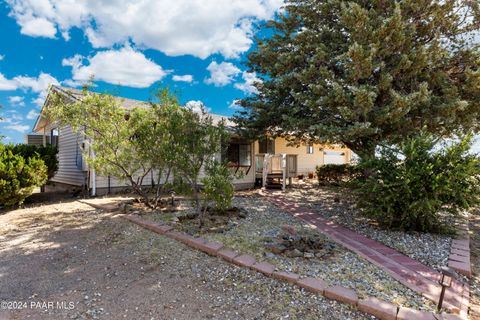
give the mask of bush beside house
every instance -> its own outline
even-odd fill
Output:
[[[357,177],[359,172],[357,167],[353,165],[347,164],[328,164],[324,165],[315,167],[318,180],[320,185],[328,185],[326,184],[335,185],[339,185],[350,182],[352,180]]]
[[[36,157],[38,157],[45,162],[44,163],[47,167],[47,171],[48,179],[52,178],[58,169],[58,158],[57,160],[58,148],[53,145],[40,146],[23,144],[18,144],[16,145],[6,145],[6,148],[11,150],[13,154],[19,155],[26,159]]]
[[[0,206],[10,207],[11,206],[22,204],[26,198],[32,194],[35,188],[46,183],[48,178],[48,169],[44,162],[39,156],[35,154],[29,157],[25,157],[20,154],[15,154],[12,150],[11,146],[0,145]]]

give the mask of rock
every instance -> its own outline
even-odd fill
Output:
[[[278,244],[271,243],[266,245],[266,247],[272,252],[276,254],[278,254],[282,253],[287,249],[284,245],[280,244]]]
[[[240,210],[239,208],[238,217],[243,219],[247,217],[247,211],[245,209],[241,208]]]
[[[294,250],[289,250],[285,252],[285,255],[288,257],[301,257],[305,255],[300,251],[297,249],[292,249]]]
[[[284,224],[285,225],[281,225],[283,226],[281,227],[283,231],[293,236],[296,236],[297,234],[297,232],[294,227],[290,225]]]
[[[122,213],[126,213],[128,208],[128,204],[126,203],[122,203],[119,205],[119,209]]]
[[[265,255],[265,257],[270,258],[274,258],[275,256],[276,255],[271,252],[267,252],[263,255]]]
[[[303,257],[309,259],[314,258],[315,255],[313,253],[309,252],[305,252],[303,255]]]
[[[173,212],[178,211],[178,210],[177,206],[173,205],[169,205],[171,204],[167,205],[163,210],[165,212]]]

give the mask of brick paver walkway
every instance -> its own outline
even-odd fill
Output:
[[[303,207],[288,200],[280,193],[276,192],[262,192],[262,195],[269,199],[274,204],[298,218],[316,227],[319,231],[328,236],[333,240],[361,256],[387,272],[394,278],[409,288],[418,292],[428,299],[438,303],[441,287],[438,283],[441,275],[438,271],[404,255],[393,249],[378,242],[337,224],[323,217],[309,208]],[[464,315],[468,312],[469,294],[469,286],[460,282],[455,280],[452,285],[452,287],[447,289],[445,296],[444,305],[450,312],[459,313]]]

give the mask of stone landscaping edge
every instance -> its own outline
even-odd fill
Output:
[[[471,277],[472,273],[470,257],[471,257],[470,246],[469,222],[467,216],[467,221],[456,226],[457,230],[459,231],[455,238],[452,241],[450,250],[450,254],[448,260],[448,267],[467,277]],[[468,315],[468,308],[470,297],[470,288],[467,284],[465,287],[464,285],[464,290],[463,294],[461,298],[463,307],[460,314]]]
[[[178,241],[192,248],[213,256],[216,256],[230,263],[259,272],[268,277],[283,281],[285,281],[311,292],[342,303],[348,304],[357,308],[364,313],[372,315],[382,320],[409,320],[416,319],[420,320],[424,319],[433,320],[467,320],[468,316],[464,314],[457,315],[444,313],[438,314],[431,312],[426,312],[404,307],[398,307],[388,302],[372,297],[368,297],[360,300],[354,290],[337,285],[329,287],[322,279],[309,277],[305,278],[301,278],[298,274],[290,272],[276,271],[275,266],[267,262],[258,261],[251,255],[239,253],[225,246],[219,242],[206,240],[200,237],[194,237],[185,233],[174,230],[171,226],[159,223],[149,222],[136,215],[126,215],[119,212],[118,216],[151,231]],[[102,205],[86,203],[96,208],[114,212],[111,205],[105,208]]]
[[[471,278],[472,273],[470,258],[470,245],[469,224],[467,218],[467,222],[460,224],[456,226],[459,231],[455,239],[452,240],[451,249],[448,261],[448,266],[453,269],[459,273]]]
[[[401,254],[393,249],[365,236],[357,234],[349,229],[339,225],[307,210],[301,210],[299,205],[290,203],[277,194],[264,193],[260,190],[260,195],[264,196],[275,205],[310,225],[336,242],[340,244],[386,272],[392,277],[407,287],[421,294],[426,298],[437,304],[440,294],[440,286],[437,284],[441,277],[440,273],[423,265],[417,261]],[[442,306],[451,313],[459,314],[464,318],[468,317],[470,293],[469,284],[464,282],[459,279],[454,279],[451,286],[445,293],[445,299]],[[453,243],[463,255],[469,249],[468,244],[463,239]],[[465,237],[465,230],[460,236]]]
[[[154,232],[178,241],[194,249],[201,251],[210,255],[219,257],[240,267],[248,268],[278,280],[285,281],[298,286],[310,292],[322,295],[327,298],[356,307],[361,311],[374,316],[382,320],[424,319],[443,320],[468,319],[459,315],[449,314],[437,314],[430,312],[425,312],[403,307],[398,307],[392,304],[373,297],[368,297],[364,299],[359,299],[357,295],[353,290],[337,285],[330,287],[322,280],[317,278],[301,278],[297,273],[279,271],[275,271],[275,266],[267,262],[258,261],[251,255],[238,253],[218,242],[204,239],[200,237],[194,237],[185,233],[176,231],[171,227],[164,224],[145,221],[141,218],[135,215],[126,215],[122,214],[121,217]]]

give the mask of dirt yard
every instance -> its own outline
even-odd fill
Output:
[[[189,249],[178,243],[140,228],[112,214],[93,209],[87,205],[72,199],[64,202],[44,205],[34,205],[30,208],[0,213],[0,319],[217,319],[372,319],[346,306],[311,294],[290,285],[267,278],[259,274],[227,264],[219,259]]]

